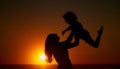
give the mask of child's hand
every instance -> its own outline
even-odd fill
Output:
[[[63,30],[62,35],[64,35],[65,31],[64,32]]]

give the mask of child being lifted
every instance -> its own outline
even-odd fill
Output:
[[[69,27],[67,28],[63,31],[62,30],[62,35],[64,35],[64,33],[70,30],[71,30],[71,33],[73,33],[75,38],[75,42],[76,40],[78,46],[79,42],[79,39],[82,39],[90,45],[94,47],[94,48],[98,48],[99,47],[100,39],[102,35],[103,31],[103,26],[101,26],[101,27],[98,31],[98,35],[96,39],[97,40],[93,40],[90,35],[88,31],[85,29],[83,27],[81,23],[77,21],[77,16],[72,12],[70,11],[66,13],[66,15],[65,13],[63,17],[67,24],[69,24]]]

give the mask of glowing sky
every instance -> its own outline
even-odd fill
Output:
[[[96,49],[92,47],[91,47],[82,40],[80,40],[80,44],[79,46],[69,50],[70,57],[73,64],[120,64],[120,40],[119,42],[120,36],[120,4],[119,0],[7,0],[3,1],[1,0],[0,9],[0,64],[39,64],[39,54],[42,54],[44,50],[44,43],[46,38],[49,33],[56,33],[61,37],[61,41],[65,40],[66,38],[69,34],[66,34],[66,36],[62,36],[61,33],[68,25],[67,25],[62,17],[67,11],[72,11],[76,13],[78,17],[78,19],[83,25],[90,33],[93,39],[95,39],[97,35],[97,31],[100,27],[102,25],[104,26],[104,30],[100,45],[100,47]],[[56,61],[52,62],[55,63],[55,62]]]

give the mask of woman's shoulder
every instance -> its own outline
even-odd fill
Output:
[[[61,48],[65,48],[68,43],[66,42],[68,41],[61,41],[63,42],[59,42],[58,47]]]

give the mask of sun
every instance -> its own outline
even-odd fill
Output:
[[[41,54],[39,58],[40,58],[41,61],[45,61],[46,59],[46,55],[45,54]]]

